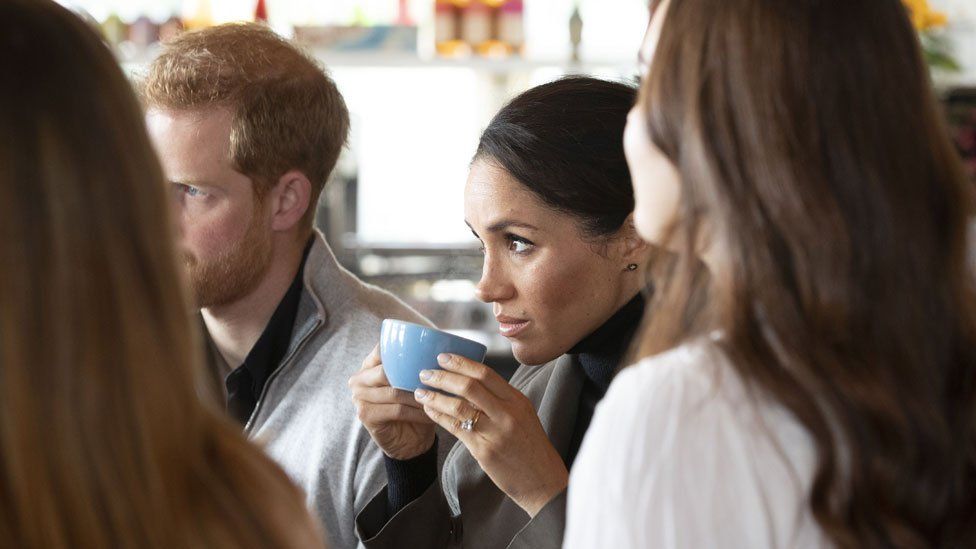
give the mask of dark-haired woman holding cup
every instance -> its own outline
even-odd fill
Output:
[[[515,357],[523,364],[509,382],[481,363],[453,355],[439,356],[440,370],[422,372],[423,383],[446,393],[421,390],[411,393],[390,388],[376,352],[365,360],[362,371],[349,380],[361,420],[387,456],[388,485],[360,514],[356,522],[365,547],[557,547],[561,545],[568,473],[595,407],[605,392],[643,313],[642,277],[638,269],[649,253],[632,226],[633,194],[621,140],[627,113],[634,101],[635,90],[628,85],[576,76],[536,87],[515,98],[496,115],[482,136],[465,187],[465,220],[484,247],[484,267],[476,296],[493,304],[500,332],[511,341]],[[438,473],[435,428],[440,426],[458,439]]]

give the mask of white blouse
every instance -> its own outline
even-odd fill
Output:
[[[706,338],[640,362],[620,372],[597,409],[571,473],[564,549],[615,548],[801,548],[829,546],[809,511],[808,496],[816,461],[814,446],[808,434],[784,408],[766,398],[751,396],[716,345]]]

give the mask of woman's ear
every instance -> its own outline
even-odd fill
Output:
[[[633,218],[633,213],[630,213],[618,231],[617,241],[618,243],[618,258],[625,268],[634,265],[642,266],[646,262],[649,251],[649,245],[637,233]],[[632,267],[626,270],[634,270]]]

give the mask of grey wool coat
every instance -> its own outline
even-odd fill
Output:
[[[526,548],[541,549],[561,547],[565,523],[566,494],[565,490],[532,518],[494,484],[462,443],[457,442],[447,455],[438,480],[419,497],[402,509],[385,524],[386,492],[384,488],[357,517],[357,527],[364,546],[368,549],[403,548],[419,549],[464,548]],[[521,366],[512,377],[511,384],[525,394],[535,406],[542,424],[553,445],[566,462],[576,422],[578,406],[585,378],[584,372],[575,355],[565,355],[543,366]],[[377,532],[373,537],[365,539],[365,532]]]

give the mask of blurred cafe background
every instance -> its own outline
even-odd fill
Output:
[[[488,344],[489,362],[505,372],[514,366],[507,342],[498,334],[491,307],[474,299],[474,285],[482,270],[479,245],[464,223],[462,196],[468,166],[480,132],[503,102],[524,89],[573,72],[614,79],[634,80],[636,73],[636,54],[647,20],[647,0],[61,0],[102,32],[128,73],[137,77],[159,49],[159,43],[181,31],[234,21],[264,21],[281,34],[300,42],[324,64],[345,96],[353,125],[348,145],[318,206],[318,223],[342,264],[363,278],[395,293],[442,327]],[[955,140],[976,183],[976,0],[904,0],[919,34]]]

